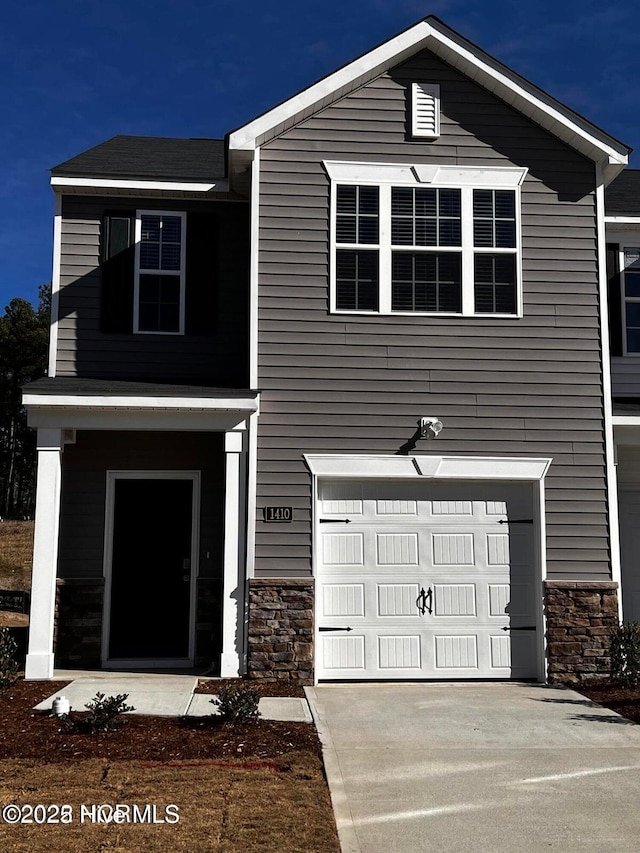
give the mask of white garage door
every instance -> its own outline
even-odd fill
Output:
[[[317,612],[319,639],[316,663],[318,679],[397,678],[524,678],[536,676],[536,629],[532,487],[524,484],[433,484],[385,481],[321,482],[318,509],[320,540],[318,551]]]

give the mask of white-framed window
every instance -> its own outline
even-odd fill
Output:
[[[467,169],[455,167],[420,167],[324,162],[331,179],[331,312],[341,313],[522,317],[520,210],[520,186],[526,171],[519,169]]]
[[[186,238],[186,213],[174,211],[154,211],[138,210],[136,214],[135,231],[134,326],[134,333],[149,334],[174,334],[183,335],[185,330],[185,260]]]
[[[620,278],[622,307],[623,355],[640,356],[640,239],[631,245],[625,244],[620,245]]]

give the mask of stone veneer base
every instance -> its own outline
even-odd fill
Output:
[[[545,610],[547,622],[548,683],[578,683],[588,678],[608,675],[610,671],[609,640],[611,629],[619,625],[617,584],[612,582],[546,581],[544,585],[545,591]]]
[[[314,628],[314,579],[256,579],[249,580],[248,648],[247,661],[247,673],[250,678],[272,681],[289,680],[302,685],[312,685],[314,681],[313,658]]]

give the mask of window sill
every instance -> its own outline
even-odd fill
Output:
[[[335,309],[328,312],[333,315],[363,316],[384,317],[392,317],[396,316],[409,317],[423,317],[444,318],[467,319],[508,319],[515,320],[523,318],[523,314],[504,314],[484,313],[468,314],[445,312],[438,312],[396,311],[386,312],[357,310],[341,309]]]

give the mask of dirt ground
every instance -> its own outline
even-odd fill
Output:
[[[121,853],[155,851],[238,853],[339,853],[335,824],[322,766],[320,744],[312,724],[263,721],[229,728],[209,720],[130,716],[116,732],[95,735],[70,733],[48,714],[33,712],[31,707],[66,683],[21,681],[0,695],[0,811],[10,805],[7,817],[33,821],[12,825],[0,817],[0,850],[32,853],[110,851]],[[45,808],[32,811],[28,807],[40,804]]]

